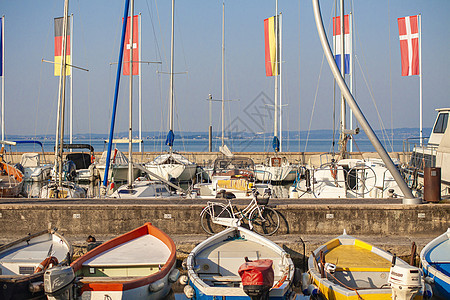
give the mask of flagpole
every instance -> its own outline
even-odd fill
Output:
[[[279,72],[278,57],[278,0],[276,0],[276,4],[275,25],[275,44],[276,42],[275,51],[275,66],[276,72],[274,76],[275,78],[275,84],[274,91],[275,89],[274,104],[274,137],[278,138],[278,85],[278,77],[277,73]],[[280,149],[275,150],[276,151]]]
[[[142,73],[141,67],[141,63],[139,63],[138,66],[138,74],[139,94],[139,140],[142,141],[142,84],[141,71]],[[138,50],[139,62],[141,62],[141,52],[142,42],[141,27],[142,29],[141,22],[141,13],[139,13],[139,17],[138,29],[139,33],[138,42]],[[140,142],[139,145],[139,152],[142,152],[142,142]]]
[[[420,71],[419,76],[419,89],[420,97],[419,102],[420,109],[419,107],[420,113],[420,144],[422,147],[423,140],[422,142],[423,136],[423,104],[422,99],[423,101],[422,94],[422,60],[421,55],[422,57],[421,44],[421,14],[418,15],[419,27],[419,67]]]
[[[222,84],[222,92],[221,90],[222,96],[222,109],[221,107],[222,115],[222,133],[221,140],[222,148],[224,145],[224,129],[225,125],[224,100],[224,83],[225,77],[224,79],[225,73],[225,66],[224,62],[225,58],[225,19],[224,15],[225,13],[224,2],[223,0],[222,23]]]
[[[349,70],[349,79],[350,91],[353,96],[353,31],[352,16],[352,12],[350,12],[349,15],[349,25],[348,23],[349,28],[349,32],[351,43],[350,41],[350,45]],[[349,116],[349,122],[350,130],[353,130],[353,113],[351,108],[350,107]],[[353,139],[354,138],[350,139],[350,152],[353,152]]]
[[[278,60],[280,61],[279,66],[279,103],[280,101],[279,112],[280,117],[279,126],[279,130],[280,150],[278,151],[282,152],[282,53],[281,49],[282,43],[282,15],[283,14],[279,13],[279,39],[280,41],[279,46],[280,44],[279,55],[280,59]]]
[[[4,30],[4,23],[5,17],[3,14],[2,19],[2,30],[1,34],[2,42],[2,88],[2,100],[1,104],[2,108],[2,139],[4,142],[5,138],[5,118],[4,109],[5,89],[5,68],[4,59],[5,55]]]
[[[133,176],[132,148],[132,106],[133,84],[133,41],[134,31],[133,27],[134,23],[134,0],[130,0],[130,17],[131,15],[130,22],[131,20],[129,33],[130,39],[130,51],[129,72],[130,70],[129,79],[129,128],[128,133],[129,137],[128,158],[128,188],[132,189],[132,184],[134,179]]]
[[[70,125],[69,132],[70,130],[70,135],[69,139],[71,145],[73,142],[73,70],[71,66],[70,68]],[[73,14],[71,14],[70,23],[71,23],[70,28],[71,29],[70,36],[70,55],[71,59],[70,64],[73,65]],[[70,152],[72,152],[72,149],[70,149]]]

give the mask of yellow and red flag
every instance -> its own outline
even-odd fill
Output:
[[[60,76],[61,70],[61,65],[63,45],[63,17],[59,17],[54,19],[55,43],[54,57],[55,55],[54,64],[54,76]],[[70,26],[69,25],[67,30],[66,53],[66,64],[71,66],[71,54],[70,50],[71,40],[70,36],[71,34]],[[71,71],[71,67],[66,65],[66,75],[70,77]],[[70,25],[70,16],[68,21]]]
[[[278,16],[274,16],[264,20],[265,49],[265,56],[266,76],[274,76],[279,75],[279,62],[278,49],[279,41]]]
[[[133,16],[133,46],[131,47],[131,40],[130,31],[131,17],[128,17],[127,24],[124,49],[123,70],[123,75],[130,75],[130,53],[132,48],[133,52],[133,61],[132,63],[133,75],[139,75],[139,50],[138,20],[138,15]]]

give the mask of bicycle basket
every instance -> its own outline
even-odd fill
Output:
[[[257,198],[257,204],[260,205],[267,205],[269,201],[269,197],[270,198],[268,195],[267,197],[263,197]]]

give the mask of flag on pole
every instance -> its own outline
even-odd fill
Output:
[[[419,58],[419,28],[418,23],[419,15],[410,16],[399,18],[398,19],[399,36],[400,42],[401,58],[402,76],[420,75]]]
[[[55,34],[54,41],[55,39],[55,44],[54,57],[55,55],[54,64],[54,76],[60,76],[61,70],[61,64],[63,48],[63,33],[64,21],[64,17],[54,18],[54,28]],[[66,64],[71,66],[71,55],[70,51],[71,47],[70,48],[71,42],[70,36],[71,30],[69,25],[67,29],[66,53]],[[71,67],[66,65],[66,76],[70,76],[71,72]],[[70,24],[70,16],[67,23]]]
[[[0,18],[0,76],[3,76],[3,18]]]
[[[345,74],[350,74],[351,70],[350,69],[350,65],[352,57],[352,45],[351,22],[351,15],[344,15],[344,54],[345,52],[344,61],[344,66]],[[335,50],[335,60],[337,65],[340,70],[341,68],[341,40],[342,36],[341,33],[340,16],[336,16],[338,17],[333,17],[333,42]]]
[[[279,41],[280,37],[279,35],[278,16],[274,16],[264,20],[265,49],[265,58],[266,76],[274,76],[279,75],[279,55],[277,49],[279,49]]]
[[[133,19],[133,46],[131,47],[130,27],[131,21],[131,17],[128,17],[127,24],[126,32],[124,49],[123,68],[123,75],[130,75],[129,65],[130,61],[130,53],[133,48],[133,64],[132,62],[133,75],[139,75],[139,65],[138,61],[140,60],[138,46],[139,48],[138,21],[138,15],[135,15]]]

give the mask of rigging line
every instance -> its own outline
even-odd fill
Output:
[[[322,58],[321,66],[320,69],[317,82],[315,94],[312,111],[311,113],[309,125],[306,138],[304,151],[305,153],[308,145],[309,137],[311,129],[312,122],[314,114],[315,106],[316,105],[319,88],[320,80],[323,68],[325,57],[325,53],[323,53]],[[330,15],[332,16],[333,14],[333,9],[332,7]],[[332,23],[331,21],[328,28],[329,30]],[[333,19],[331,18],[330,18],[331,20]]]
[[[160,61],[161,59],[161,54],[158,42],[156,35],[156,33],[153,18],[153,12],[150,8],[148,1],[149,0],[146,0],[147,9],[150,17],[150,20],[152,28],[152,32],[154,37],[155,47],[157,51],[157,56]]]
[[[388,141],[388,143],[393,149],[393,141],[390,140],[386,132],[386,127],[385,129],[384,123],[379,112],[375,99],[373,95],[372,88],[369,83],[370,81],[370,77],[368,81],[364,74],[364,72],[358,58],[358,56],[354,56],[360,68],[360,70],[362,74],[368,90],[377,113],[379,123],[381,128],[381,132],[386,144],[386,137]],[[361,48],[361,53],[364,63],[364,65],[366,65],[366,61],[364,51],[362,47]],[[359,31],[355,30],[356,36],[356,40],[358,40],[359,42],[359,37],[358,32]],[[355,27],[356,29],[356,24]]]
[[[156,10],[158,21],[160,33],[161,38],[162,52],[164,57],[164,61],[163,59],[160,60],[167,62],[167,60],[164,40],[162,31],[161,30],[162,26],[161,25],[161,21],[160,17],[159,12],[157,1],[158,0],[155,0],[155,4]]]
[[[372,89],[367,80],[362,69],[361,65],[357,56],[355,55],[356,60],[361,71],[362,75],[367,87],[372,101],[376,110],[382,133],[384,138],[386,139],[386,135],[387,136],[384,124],[380,114],[374,97],[372,91]],[[390,139],[388,137],[387,140],[392,149],[393,147],[393,145]]]
[[[391,39],[390,20],[390,7],[389,0],[388,1],[388,25],[389,45],[389,68],[390,96],[390,104],[391,112],[390,110],[391,124],[391,134],[392,142],[394,139],[394,132],[393,113],[393,94],[392,77],[392,73],[391,58],[392,60],[391,53]],[[392,146],[392,151],[394,151],[393,148]]]

